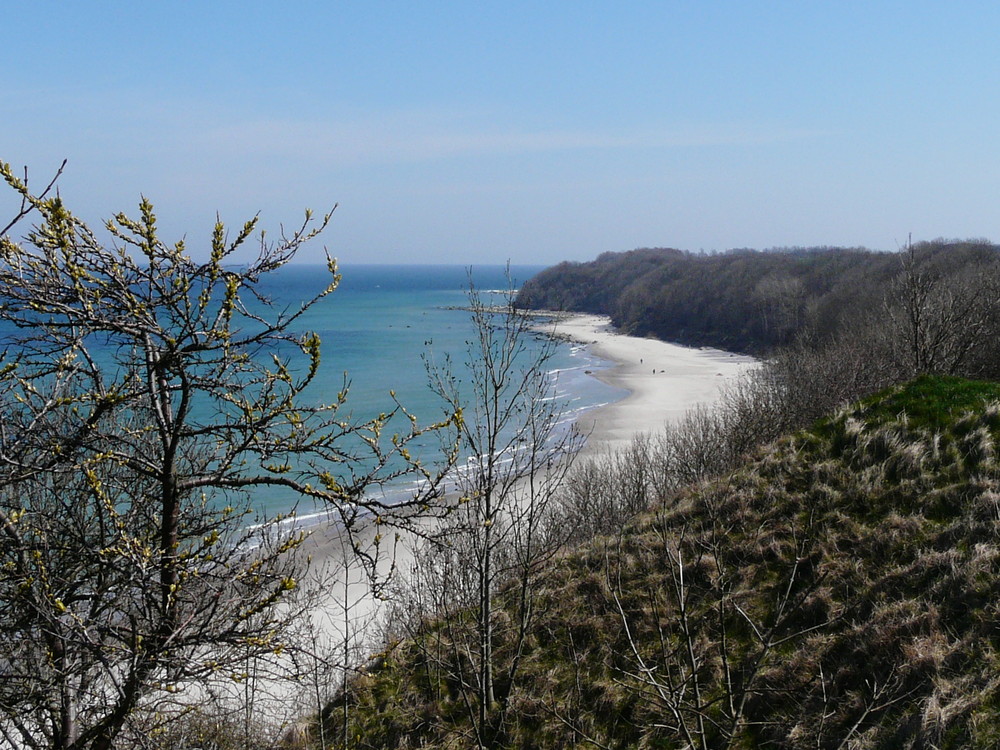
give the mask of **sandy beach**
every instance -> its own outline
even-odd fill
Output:
[[[714,402],[725,384],[756,364],[754,358],[709,348],[691,348],[654,339],[622,335],[615,330],[606,316],[575,314],[555,314],[552,319],[555,334],[587,346],[592,353],[615,364],[611,368],[594,371],[594,376],[609,384],[630,391],[625,398],[584,414],[577,427],[589,436],[583,455],[590,455],[623,447],[637,434],[656,432],[694,406]]]

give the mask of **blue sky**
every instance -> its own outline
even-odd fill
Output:
[[[826,244],[896,249],[911,232],[915,239],[976,236],[1000,241],[1000,50],[1000,4],[982,2],[469,2],[57,2],[6,3],[0,49],[0,159],[29,170],[39,184],[66,158],[61,193],[75,212],[93,223],[120,210],[133,211],[142,193],[155,203],[165,239],[185,237],[191,253],[200,254],[217,213],[233,227],[257,211],[270,231],[298,222],[303,209],[340,205],[323,242],[303,251],[301,260],[318,261],[324,245],[344,262],[550,263],[645,245],[696,250]],[[0,219],[11,205],[0,197]]]

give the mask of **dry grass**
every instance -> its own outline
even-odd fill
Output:
[[[773,443],[746,466],[719,479],[663,493],[652,511],[637,516],[621,533],[599,537],[560,556],[547,571],[534,603],[537,613],[517,686],[497,696],[517,710],[493,739],[500,747],[819,747],[995,747],[1000,737],[1000,638],[996,627],[1000,597],[1000,476],[995,447],[1000,434],[1000,406],[981,401],[993,392],[951,379],[943,384],[925,380],[839,413],[810,430]],[[463,671],[457,662],[441,665],[434,683],[422,659],[432,643],[401,643],[372,675],[356,683],[349,698],[360,747],[467,747],[470,736],[454,682]],[[938,393],[937,408],[896,409],[930,393]],[[421,636],[441,648],[448,630],[440,623]],[[616,481],[595,471],[586,481],[606,487]],[[956,409],[946,393],[955,392],[964,409]]]

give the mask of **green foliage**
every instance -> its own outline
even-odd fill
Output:
[[[956,377],[922,375],[902,388],[891,389],[864,400],[861,404],[861,411],[868,422],[882,423],[891,421],[904,416],[911,429],[939,431],[954,423],[956,416],[966,412],[983,412],[986,404],[1000,400],[1000,383],[989,381],[974,381]]]

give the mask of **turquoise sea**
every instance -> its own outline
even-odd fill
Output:
[[[443,416],[442,404],[429,389],[424,356],[439,361],[450,354],[460,378],[472,329],[467,311],[460,309],[467,301],[470,277],[484,297],[508,287],[505,266],[379,265],[346,265],[341,268],[342,282],[337,291],[314,306],[296,327],[317,332],[322,340],[322,366],[309,401],[334,401],[347,373],[351,385],[346,408],[359,419],[375,415],[392,407],[391,391],[423,424],[435,421]],[[563,400],[567,428],[582,412],[621,398],[625,394],[586,374],[609,365],[591,355],[582,347],[561,342],[554,357],[548,364],[558,397]],[[264,286],[277,303],[294,305],[314,294],[327,279],[325,266],[288,265],[271,275]],[[272,493],[257,498],[257,505],[267,514],[287,511],[290,499]],[[512,266],[509,273],[515,287],[541,270],[543,266]],[[422,460],[431,464],[440,453],[437,439],[429,439],[418,447]],[[388,494],[409,492],[412,485],[402,482],[384,489]],[[299,507],[300,516],[311,510]]]
[[[376,265],[347,265],[341,268],[342,280],[339,289],[310,308],[293,326],[292,333],[317,332],[322,340],[320,373],[301,399],[305,404],[334,403],[347,378],[349,385],[347,404],[337,417],[349,415],[361,422],[393,408],[392,394],[424,425],[439,421],[446,414],[442,403],[429,387],[424,358],[440,362],[450,355],[455,376],[462,380],[468,355],[467,343],[473,332],[466,306],[470,277],[485,301],[504,301],[500,291],[510,289],[504,266]],[[548,365],[557,397],[563,400],[566,428],[585,411],[625,395],[585,373],[608,366],[578,346],[561,342]],[[326,265],[287,265],[262,278],[258,290],[274,302],[269,311],[258,311],[272,318],[284,308],[295,309],[321,291],[330,280]],[[289,513],[298,500],[292,493],[262,488],[254,492],[253,503],[262,516]],[[409,448],[426,465],[439,464],[442,454],[439,437],[428,436]],[[373,491],[386,493],[388,503],[413,491],[414,482],[401,480]],[[510,267],[511,282],[515,287],[542,269],[539,265]],[[0,351],[11,342],[6,339],[17,332],[0,328]],[[297,506],[298,518],[315,516],[316,508]],[[92,350],[99,362],[102,357],[102,344]],[[540,346],[541,339],[531,339],[530,346]]]

